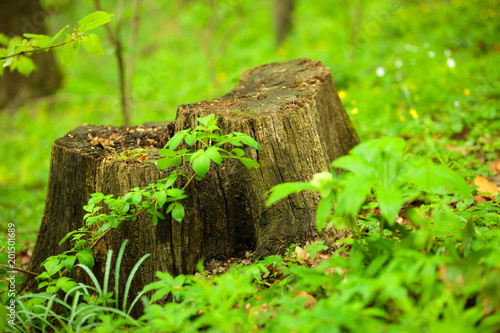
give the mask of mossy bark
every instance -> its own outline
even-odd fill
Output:
[[[116,252],[124,239],[130,240],[122,267],[122,276],[126,275],[141,256],[151,252],[152,257],[143,263],[134,283],[134,293],[153,280],[156,271],[167,271],[175,275],[195,272],[198,260],[215,258],[224,259],[240,255],[248,250],[255,250],[257,257],[283,252],[292,243],[299,243],[319,236],[315,225],[315,211],[320,196],[308,191],[293,195],[269,207],[265,205],[267,198],[266,192],[274,186],[285,182],[308,181],[316,173],[329,169],[329,164],[336,158],[347,153],[359,140],[339,99],[329,69],[317,61],[300,59],[291,61],[260,66],[244,72],[238,86],[220,99],[179,106],[175,123],[152,123],[133,128],[81,126],[55,142],[52,153],[51,168],[46,206],[30,269],[37,272],[43,259],[67,249],[67,245],[60,247],[56,244],[68,232],[82,226],[83,208],[92,192],[123,195],[132,187],[143,187],[164,177],[166,173],[156,169],[152,162],[161,157],[156,153],[175,132],[197,126],[196,118],[214,113],[223,132],[244,132],[262,144],[261,152],[246,146],[246,154],[260,163],[260,168],[248,170],[238,160],[228,161],[221,166],[213,165],[204,180],[190,184],[186,190],[187,198],[183,200],[187,215],[181,224],[168,217],[153,227],[150,216],[143,214],[134,222],[124,223],[120,228],[109,233],[97,246],[95,274],[103,276],[106,252],[109,248]],[[149,147],[148,161],[109,159],[109,148],[91,145],[90,140],[97,137],[114,141],[113,154],[140,147]],[[340,236],[335,230],[328,230],[323,236],[335,238]],[[33,283],[28,280],[27,288],[33,287]]]

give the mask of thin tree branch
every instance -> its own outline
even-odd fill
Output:
[[[21,272],[22,273],[23,273],[35,276],[39,276],[41,274],[33,272],[26,270],[23,269],[18,267],[14,267],[13,269],[12,267],[12,270]],[[1,264],[3,265],[7,267],[9,267],[5,264]]]
[[[105,25],[108,36],[115,48],[115,56],[118,63],[119,79],[120,97],[123,117],[125,126],[130,126],[130,114],[129,107],[126,101],[125,90],[125,64],[124,66],[122,47],[120,39],[120,31],[121,23],[123,16],[123,0],[120,0],[118,7],[118,13],[117,18],[118,20],[115,33],[114,34],[109,25]],[[97,10],[103,10],[100,4],[100,0],[94,0],[94,3]]]
[[[69,41],[63,42],[59,44],[52,45],[47,47],[33,49],[31,50],[24,50],[13,54],[8,56],[0,57],[0,60],[3,60],[17,56],[25,54],[38,52],[48,50],[73,42],[73,40],[71,40]]]
[[[140,17],[141,4],[141,0],[135,0],[134,13],[130,20],[130,32],[128,46],[128,53],[125,58],[126,66],[126,79],[125,81],[126,85],[125,90],[126,102],[130,111],[132,100],[133,83],[134,69],[134,57],[131,53],[135,46],[138,28]]]

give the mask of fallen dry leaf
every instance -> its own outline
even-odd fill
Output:
[[[294,299],[298,297],[304,298],[308,300],[304,303],[304,307],[310,309],[314,307],[317,302],[317,300],[310,294],[304,291],[300,291],[292,297]]]
[[[500,173],[500,161],[495,161],[491,163],[489,167],[489,170],[494,172],[495,175],[499,175]]]
[[[146,156],[140,156],[138,159],[139,162],[142,162],[148,159],[148,157]]]
[[[487,192],[489,193],[491,198],[493,199],[497,191],[500,191],[499,187],[493,183],[489,182],[486,178],[483,177],[478,175],[475,179],[473,184],[479,186],[478,191],[479,192]]]

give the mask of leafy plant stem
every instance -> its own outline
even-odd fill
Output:
[[[52,49],[58,47],[68,44],[69,44],[74,41],[73,39],[68,41],[53,45],[46,47],[39,48],[35,48],[31,50],[24,50],[17,53],[12,54],[7,56],[1,57],[0,56],[0,60],[3,60],[21,55],[30,54],[30,53],[39,52]]]

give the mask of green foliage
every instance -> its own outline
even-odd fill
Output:
[[[440,186],[449,175],[431,167],[430,159],[452,169],[470,181],[478,174],[488,176],[488,163],[497,159],[500,150],[498,112],[499,73],[497,45],[499,25],[497,4],[488,0],[421,3],[413,1],[391,2],[375,1],[351,2],[342,0],[334,7],[330,1],[296,2],[294,31],[277,51],[272,47],[271,16],[261,14],[272,9],[269,1],[244,2],[194,1],[149,2],[143,6],[144,14],[136,50],[125,50],[136,58],[136,66],[133,122],[173,120],[178,104],[220,96],[237,84],[240,71],[254,65],[302,57],[317,58],[330,68],[343,103],[362,140],[389,135],[401,135],[408,141],[399,164],[391,161],[392,167],[410,168],[420,160],[425,167],[416,183],[401,184],[400,174],[393,179],[378,178],[379,167],[368,168],[375,189],[391,184],[403,197],[380,216],[377,194],[383,198],[392,194],[370,190],[353,220],[336,223],[356,223],[359,236],[338,241],[345,245],[329,259],[312,269],[286,257],[273,256],[247,267],[235,267],[222,277],[207,279],[202,276],[171,277],[161,276],[153,289],[175,295],[175,302],[149,304],[144,320],[132,322],[124,314],[115,316],[98,305],[71,310],[74,326],[49,322],[56,330],[79,326],[86,314],[96,319],[86,331],[105,332],[112,330],[207,331],[402,332],[494,332],[499,331],[499,234],[500,208],[497,202],[456,201],[450,188]],[[0,128],[3,134],[0,150],[4,162],[0,167],[0,227],[16,221],[20,242],[33,245],[42,212],[48,177],[50,148],[55,140],[82,123],[115,124],[120,122],[113,58],[96,58],[85,53],[69,68],[61,94],[31,103],[14,113],[0,113]],[[342,189],[346,179],[328,171],[308,183],[281,185],[292,193],[316,186],[323,198]],[[86,3],[73,4],[58,1],[58,11],[49,18],[49,26],[60,26],[91,11]],[[30,318],[20,323],[25,328],[55,314],[47,310],[48,296],[39,293]],[[8,66],[28,74],[33,67],[28,56],[20,55]],[[390,225],[386,218],[402,205],[406,226]],[[14,42],[0,35],[1,56],[8,56]],[[330,222],[333,202],[322,201],[323,219]],[[130,208],[145,200],[142,192],[131,195]],[[428,171],[443,182],[427,184],[424,176]],[[351,182],[362,181],[362,173],[351,170]],[[367,161],[363,158],[348,164],[355,169]],[[273,191],[274,200],[284,199],[287,193]],[[57,38],[60,43],[69,35],[63,29]],[[41,46],[47,40],[26,37]],[[106,205],[104,197],[94,208]],[[72,242],[84,241],[90,234]],[[454,191],[461,193],[459,183]],[[239,154],[236,147],[230,153]]]
[[[434,165],[431,161],[404,153],[405,143],[404,139],[384,137],[376,140],[371,140],[360,144],[351,150],[350,154],[339,158],[332,163],[332,168],[340,168],[351,172],[340,176],[332,169],[332,173],[325,172],[316,174],[310,182],[282,184],[272,188],[268,203],[270,205],[292,193],[304,190],[316,190],[322,195],[317,212],[318,229],[321,230],[325,224],[333,220],[337,226],[342,228],[346,226],[354,227],[354,222],[363,205],[368,198],[375,200],[378,204],[385,222],[390,227],[394,226],[395,220],[403,206],[417,199],[424,199],[433,194],[448,198],[456,197],[461,200],[471,199],[471,191],[468,185],[461,177],[451,170],[439,165]],[[335,207],[333,217],[331,213],[333,205]]]
[[[26,33],[22,36],[26,39],[20,39],[19,37],[9,38],[0,33],[0,60],[3,60],[3,65],[0,70],[0,75],[3,75],[3,68],[10,66],[11,71],[16,70],[23,75],[27,76],[36,69],[36,64],[29,58],[34,52],[47,51],[53,49],[57,50],[60,56],[61,63],[65,65],[70,65],[75,59],[81,44],[90,53],[96,56],[102,56],[104,53],[100,39],[96,34],[85,35],[87,31],[95,29],[111,21],[111,15],[103,11],[97,11],[78,20],[79,28],[74,30],[71,34],[64,32],[69,26],[68,24],[53,36]],[[58,41],[63,35],[63,42]]]
[[[139,293],[129,304],[129,292],[132,281],[140,265],[150,254],[145,255],[136,263],[126,281],[124,294],[122,298],[122,305],[119,301],[120,269],[124,251],[129,240],[125,240],[121,245],[116,262],[115,271],[114,291],[108,291],[113,251],[109,250],[107,255],[104,280],[102,286],[87,265],[75,265],[85,271],[93,282],[93,287],[74,282],[69,277],[62,277],[56,280],[58,285],[67,285],[61,288],[66,292],[64,299],[48,288],[46,293],[25,294],[16,298],[17,308],[16,314],[17,318],[16,326],[9,325],[10,332],[30,332],[37,331],[44,332],[51,330],[65,332],[76,332],[93,330],[102,325],[102,322],[113,321],[115,328],[124,327],[140,327],[140,321],[131,317],[129,313],[144,293]],[[58,305],[59,310],[55,309]]]
[[[92,193],[87,205],[82,208],[87,212],[84,216],[85,226],[79,229],[69,232],[59,243],[59,245],[71,239],[72,248],[58,255],[47,258],[42,264],[45,271],[35,278],[39,281],[38,288],[46,288],[46,293],[55,293],[61,289],[67,292],[74,287],[75,281],[64,276],[67,272],[71,272],[76,265],[90,271],[94,265],[93,249],[106,233],[118,228],[120,224],[136,220],[139,215],[145,212],[151,213],[153,225],[157,225],[158,221],[165,218],[163,211],[170,214],[175,221],[180,222],[184,219],[185,213],[184,207],[180,201],[188,196],[183,191],[196,176],[205,177],[210,167],[210,160],[220,165],[223,159],[238,159],[248,168],[259,167],[258,163],[248,158],[243,157],[244,153],[239,147],[237,153],[228,151],[221,146],[235,145],[240,147],[245,144],[256,149],[262,149],[256,141],[245,134],[236,132],[225,135],[221,134],[214,115],[210,113],[207,117],[197,119],[201,125],[197,126],[194,130],[189,129],[176,133],[167,143],[164,149],[158,151],[165,157],[157,162],[157,168],[162,169],[175,165],[177,168],[183,161],[192,167],[195,174],[191,176],[182,168],[171,171],[168,176],[141,189],[137,187],[132,189],[124,196],[118,197],[101,193]],[[202,145],[201,149],[182,149],[175,151],[183,140],[190,146]],[[183,187],[179,188],[178,178],[187,179]],[[99,213],[103,208],[104,203],[108,208],[110,213]],[[166,203],[168,208],[163,210]],[[248,160],[253,163],[243,162]]]

